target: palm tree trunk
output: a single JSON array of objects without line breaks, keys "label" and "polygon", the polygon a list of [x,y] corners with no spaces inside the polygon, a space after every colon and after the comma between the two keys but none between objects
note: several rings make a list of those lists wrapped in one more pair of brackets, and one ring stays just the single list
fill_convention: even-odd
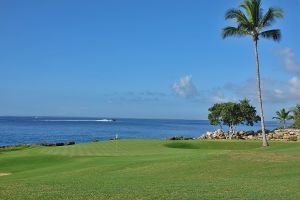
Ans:
[{"label": "palm tree trunk", "polygon": [[232,139],[232,135],[233,129],[232,125],[230,125],[229,136],[230,141]]},{"label": "palm tree trunk", "polygon": [[266,136],[265,131],[264,117],[263,108],[261,92],[260,74],[259,58],[258,56],[257,39],[255,39],[254,42],[254,48],[256,60],[256,76],[257,84],[258,100],[260,112],[261,121],[262,137],[263,145],[264,147],[269,146]]}]

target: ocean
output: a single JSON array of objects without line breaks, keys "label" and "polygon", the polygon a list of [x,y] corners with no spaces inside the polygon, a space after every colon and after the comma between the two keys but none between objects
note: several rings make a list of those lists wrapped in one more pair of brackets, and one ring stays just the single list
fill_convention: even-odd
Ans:
[{"label": "ocean", "polygon": [[[0,146],[4,146],[22,144],[36,144],[46,142],[63,142],[74,141],[77,143],[82,143],[97,140],[108,140],[115,137],[116,133],[120,139],[138,138],[149,139],[163,139],[174,136],[197,137],[209,131],[217,130],[219,127],[210,126],[208,120],[178,120],[156,119],[116,119],[115,121],[105,120],[101,118],[89,118],[67,117],[0,117]],[[280,126],[276,121],[266,121],[266,128],[270,130]],[[237,130],[259,130],[260,128],[259,124],[256,124],[252,127],[238,126]]]}]

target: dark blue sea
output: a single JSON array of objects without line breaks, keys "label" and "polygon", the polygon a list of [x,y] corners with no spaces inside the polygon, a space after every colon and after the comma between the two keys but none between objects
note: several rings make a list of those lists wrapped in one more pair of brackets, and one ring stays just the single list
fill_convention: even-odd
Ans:
[{"label": "dark blue sea", "polygon": [[[4,146],[20,144],[34,144],[46,142],[61,142],[74,141],[77,143],[89,142],[95,140],[108,140],[114,138],[117,133],[119,138],[137,138],[158,139],[162,139],[173,136],[197,137],[208,131],[212,131],[220,128],[209,125],[209,122],[205,120],[176,120],[154,119],[116,119],[116,121],[103,121],[102,118],[55,117],[0,117],[0,146]],[[259,123],[254,126],[252,127],[239,126],[237,130],[260,130]],[[272,130],[280,125],[275,121],[273,122],[266,122],[266,128]]]}]

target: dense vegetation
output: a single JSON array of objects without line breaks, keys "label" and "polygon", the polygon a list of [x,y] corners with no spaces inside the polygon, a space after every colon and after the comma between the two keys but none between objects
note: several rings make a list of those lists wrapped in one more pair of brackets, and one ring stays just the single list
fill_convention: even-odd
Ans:
[{"label": "dense vegetation", "polygon": [[117,140],[76,145],[56,147],[43,147],[21,148],[15,151],[6,150],[0,152],[0,173],[12,173],[6,176],[0,176],[0,199],[123,199],[267,199],[300,199],[300,145],[296,142],[272,142],[270,148],[262,148],[259,141],[202,141],[198,140],[190,141],[138,140]]}]

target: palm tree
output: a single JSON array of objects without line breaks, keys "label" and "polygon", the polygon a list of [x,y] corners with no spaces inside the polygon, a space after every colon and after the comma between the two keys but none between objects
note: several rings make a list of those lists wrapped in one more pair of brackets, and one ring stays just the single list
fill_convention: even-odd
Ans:
[{"label": "palm tree", "polygon": [[297,104],[292,110],[293,114],[296,115],[300,115],[300,104]]},{"label": "palm tree", "polygon": [[292,118],[294,121],[293,127],[296,128],[300,128],[300,104],[297,104],[295,108],[292,110],[293,114]]},{"label": "palm tree", "polygon": [[291,111],[286,111],[284,108],[276,112],[276,115],[278,116],[272,118],[275,119],[276,119],[280,121],[280,123],[283,123],[285,129],[286,127],[286,121],[289,120],[293,119],[294,118],[290,115],[289,115]]},{"label": "palm tree", "polygon": [[248,36],[252,38],[254,43],[254,49],[256,61],[256,76],[257,86],[258,100],[260,112],[261,120],[261,125],[263,140],[263,146],[268,146],[268,142],[265,134],[264,115],[263,110],[261,90],[260,75],[260,69],[258,53],[258,42],[259,38],[271,39],[275,41],[279,41],[281,37],[281,31],[278,29],[273,29],[265,30],[278,18],[283,18],[283,10],[276,8],[269,8],[264,15],[263,10],[261,7],[261,0],[245,0],[240,6],[241,9],[231,9],[227,11],[225,15],[225,19],[233,19],[237,25],[236,27],[230,26],[224,28],[222,33],[223,39],[224,39],[230,36]]}]

